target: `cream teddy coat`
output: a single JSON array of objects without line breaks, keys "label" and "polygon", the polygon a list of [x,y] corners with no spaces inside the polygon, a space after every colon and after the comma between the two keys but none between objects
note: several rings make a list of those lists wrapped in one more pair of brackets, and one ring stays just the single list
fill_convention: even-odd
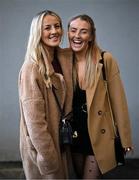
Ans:
[{"label": "cream teddy coat", "polygon": [[[60,113],[53,93],[51,88],[48,89],[44,83],[42,78],[39,72],[38,65],[31,61],[29,62],[25,62],[22,67],[19,74],[19,95],[21,116],[20,127],[20,149],[25,175],[27,179],[64,179],[68,177],[68,173],[67,158],[68,158],[67,153],[61,154],[59,146],[59,127]],[[58,58],[62,69],[63,75],[54,72],[52,65],[50,67],[50,71],[52,83],[55,89],[56,94],[58,98],[62,108],[64,107],[65,113],[69,113],[71,111],[73,90],[72,83],[72,64],[70,59],[71,55],[70,51],[67,49],[64,50],[59,48],[58,51]],[[68,162],[69,165],[69,159]]]}]

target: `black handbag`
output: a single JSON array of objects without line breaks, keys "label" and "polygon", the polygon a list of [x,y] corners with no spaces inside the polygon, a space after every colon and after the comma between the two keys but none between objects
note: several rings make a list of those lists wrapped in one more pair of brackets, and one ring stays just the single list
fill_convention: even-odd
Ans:
[{"label": "black handbag", "polygon": [[111,117],[115,134],[114,144],[115,152],[115,156],[117,163],[118,167],[120,165],[124,165],[125,163],[125,152],[123,147],[122,146],[121,140],[119,134],[118,129],[115,123],[113,114],[111,106],[109,94],[107,81],[105,69],[104,60],[104,55],[105,51],[104,50],[101,54],[101,58],[102,58],[100,61],[103,65],[102,69],[103,79],[105,82],[106,89],[108,100],[109,105],[110,109]]},{"label": "black handbag", "polygon": [[69,118],[67,117],[71,115],[69,114],[67,115],[66,116],[61,118],[59,126],[59,136],[60,146],[67,145],[71,145],[72,143],[72,139],[73,133],[72,128],[70,123],[71,119],[71,117]]},{"label": "black handbag", "polygon": [[120,136],[116,136],[114,140],[115,149],[115,153],[117,164],[118,166],[126,164],[125,163],[125,152],[123,146],[122,148],[122,144],[121,141]]},{"label": "black handbag", "polygon": [[73,133],[71,124],[70,124],[72,120],[73,116],[72,112],[71,112],[66,115],[64,115],[64,113],[61,107],[56,94],[53,86],[52,85],[52,90],[56,100],[58,106],[61,113],[61,116],[59,126],[59,141],[60,147],[62,151],[64,150],[64,146],[67,145],[71,145],[72,143]]}]

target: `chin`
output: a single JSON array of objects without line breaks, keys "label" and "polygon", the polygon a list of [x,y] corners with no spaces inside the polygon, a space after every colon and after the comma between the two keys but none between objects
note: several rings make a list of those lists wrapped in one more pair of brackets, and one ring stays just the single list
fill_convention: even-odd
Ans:
[{"label": "chin", "polygon": [[54,47],[55,47],[59,46],[60,42],[56,42],[58,43],[52,43],[51,46]]},{"label": "chin", "polygon": [[84,48],[84,46],[82,45],[78,47],[74,46],[74,44],[71,44],[70,46],[73,51],[78,52],[82,51]]},{"label": "chin", "polygon": [[80,52],[82,49],[77,48],[73,47],[70,48],[75,52]]}]

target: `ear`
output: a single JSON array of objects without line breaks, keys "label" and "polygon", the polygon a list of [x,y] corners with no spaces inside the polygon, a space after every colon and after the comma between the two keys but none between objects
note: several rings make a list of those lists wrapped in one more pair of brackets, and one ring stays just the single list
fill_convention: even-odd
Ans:
[{"label": "ear", "polygon": [[68,47],[70,48],[69,35],[69,31],[67,31],[67,39]]},{"label": "ear", "polygon": [[93,39],[92,35],[90,35],[89,41],[90,43]]},{"label": "ear", "polygon": [[64,36],[64,29],[62,29],[62,36]]}]

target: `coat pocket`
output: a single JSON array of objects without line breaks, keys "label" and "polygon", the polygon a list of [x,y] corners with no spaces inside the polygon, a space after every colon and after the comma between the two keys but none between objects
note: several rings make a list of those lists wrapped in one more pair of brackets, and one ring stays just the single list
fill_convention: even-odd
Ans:
[{"label": "coat pocket", "polygon": [[53,142],[53,140],[51,140],[48,148],[47,151],[45,150],[44,154],[41,154],[37,153],[37,165],[41,174],[44,175],[46,175],[54,173],[58,170],[59,166],[59,158],[58,153]]},{"label": "coat pocket", "polygon": [[31,159],[33,162],[33,163],[37,164],[37,152],[31,141],[30,137],[28,136],[26,136],[27,148],[27,150]]}]

